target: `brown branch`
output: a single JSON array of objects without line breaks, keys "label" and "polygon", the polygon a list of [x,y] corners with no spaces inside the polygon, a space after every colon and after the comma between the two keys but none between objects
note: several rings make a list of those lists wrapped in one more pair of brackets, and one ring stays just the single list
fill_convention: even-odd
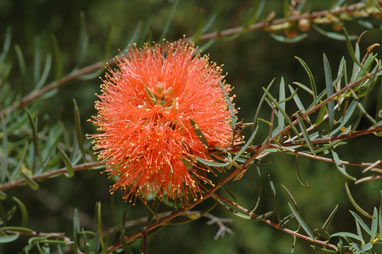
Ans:
[{"label": "brown branch", "polygon": [[[313,243],[319,245],[330,248],[336,251],[339,249],[334,245],[327,242],[311,238],[311,237],[304,235],[286,228],[281,227],[280,225],[273,222],[268,219],[264,218],[262,218],[259,220],[277,229],[292,235],[296,236],[296,237]],[[232,206],[244,213],[248,215],[255,220],[260,216],[251,211],[243,207],[232,201],[228,200],[221,196],[217,194],[214,194],[214,197],[224,202],[224,203],[228,203]]]},{"label": "brown branch", "polygon": [[[238,33],[259,30],[264,30],[270,26],[284,23],[297,21],[301,19],[315,19],[329,14],[334,15],[358,10],[366,6],[365,4],[361,3],[351,5],[333,10],[325,10],[291,16],[287,19],[283,18],[276,19],[272,21],[264,21],[253,24],[246,28],[242,26],[227,29],[217,32],[208,33],[200,36],[198,41],[202,41],[230,36]],[[6,108],[0,111],[0,118],[8,114],[17,109],[27,105],[52,90],[60,87],[67,83],[80,77],[80,76],[94,72],[101,68],[105,63],[105,61],[100,61],[95,63],[74,71],[58,80],[51,82],[39,90],[31,92],[31,93],[25,96],[20,100],[13,103]],[[109,65],[114,65],[117,58],[114,58],[107,61]],[[193,37],[188,37],[185,41],[192,41]]]},{"label": "brown branch", "polygon": [[[358,131],[355,131],[348,134],[345,134],[333,137],[325,138],[318,138],[314,140],[311,140],[311,143],[314,144],[318,144],[327,143],[338,140],[342,140],[355,138],[361,136],[367,135],[372,133],[382,131],[382,125],[370,129]],[[307,143],[305,142],[300,142],[302,141],[298,142],[286,142],[281,145],[286,146],[304,145]]]},{"label": "brown branch", "polygon": [[[63,174],[67,172],[67,168],[62,168],[60,169],[54,170],[44,173],[31,176],[31,179],[36,180],[41,180],[58,176]],[[26,180],[24,179],[20,179],[18,180],[12,181],[8,183],[0,185],[0,191],[4,191],[18,186],[27,184]],[[81,171],[91,169],[95,167],[96,167],[104,165],[104,163],[102,162],[88,162],[90,163],[81,164],[74,167],[72,168],[76,171]]]},{"label": "brown branch", "polygon": [[[279,149],[302,156],[309,158],[326,162],[333,163],[334,165],[335,161],[332,159],[316,155],[310,154],[303,152],[297,151],[288,147],[284,147],[284,146],[281,147],[277,145],[273,145],[272,143],[271,147]],[[382,162],[376,163],[365,163],[367,162],[357,163],[340,160],[341,164],[345,165],[361,167],[366,167],[373,166],[378,167],[376,166],[382,167]]]},{"label": "brown branch", "polygon": [[[214,32],[206,34],[200,36],[199,40],[206,40],[230,36],[238,33],[259,30],[264,30],[271,26],[276,25],[282,24],[286,22],[293,22],[297,21],[301,19],[309,19],[309,20],[325,16],[329,14],[336,15],[347,12],[352,12],[360,9],[366,6],[364,3],[358,3],[354,4],[340,8],[337,8],[332,10],[328,10],[318,11],[310,13],[306,13],[304,14],[291,16],[287,19],[283,18],[276,19],[270,22],[264,21],[257,23],[253,24],[246,28],[247,27],[240,26],[223,30],[219,32]],[[187,39],[188,40],[192,40],[192,37]]]}]

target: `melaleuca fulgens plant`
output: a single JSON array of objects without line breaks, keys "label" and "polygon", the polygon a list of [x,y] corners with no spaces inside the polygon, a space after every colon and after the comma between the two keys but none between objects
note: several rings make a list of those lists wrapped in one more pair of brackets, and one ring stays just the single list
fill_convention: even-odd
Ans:
[{"label": "melaleuca fulgens plant", "polygon": [[[152,12],[154,18],[130,25],[136,14],[147,10],[133,1],[121,17],[116,14],[123,9],[112,3],[103,10],[103,15],[114,19],[108,31],[95,27],[100,19],[92,18],[92,13],[98,13],[102,6],[89,6],[79,16],[78,36],[70,29],[31,40],[31,47],[18,41],[23,35],[11,21],[2,31],[3,44],[0,56],[0,250],[5,253],[170,253],[189,252],[193,253],[246,251],[253,253],[265,248],[275,252],[306,253],[379,253],[382,240],[381,162],[382,104],[380,38],[375,38],[381,27],[381,1],[333,1],[329,3],[296,0],[279,3],[258,0],[239,3],[228,3],[210,11],[208,3],[202,3],[199,9],[192,1],[175,1],[162,5],[163,13]],[[127,26],[132,31],[127,44],[120,37]],[[297,53],[289,57],[288,50],[294,48]]]}]

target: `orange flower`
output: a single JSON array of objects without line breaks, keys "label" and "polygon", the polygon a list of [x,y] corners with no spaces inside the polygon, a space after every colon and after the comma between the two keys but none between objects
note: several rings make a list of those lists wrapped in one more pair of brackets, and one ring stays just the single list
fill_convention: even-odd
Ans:
[{"label": "orange flower", "polygon": [[[150,194],[155,198],[175,199],[180,198],[183,203],[188,203],[189,198],[198,199],[207,190],[206,184],[213,185],[206,173],[212,170],[196,161],[196,156],[207,160],[211,158],[207,147],[227,147],[233,143],[233,131],[230,124],[230,113],[225,95],[231,88],[224,83],[221,69],[209,61],[208,57],[197,54],[193,44],[180,41],[175,43],[165,43],[153,46],[145,45],[141,50],[134,46],[128,50],[126,56],[122,56],[117,59],[117,69],[110,69],[101,86],[102,93],[95,105],[98,112],[93,121],[101,133],[92,135],[94,146],[99,158],[105,161],[110,175],[120,177],[111,188],[111,193],[120,188],[125,191],[124,198],[132,202],[138,195],[145,199]],[[208,145],[206,146],[197,135],[198,129],[203,133]],[[193,120],[197,126],[193,125]]]}]

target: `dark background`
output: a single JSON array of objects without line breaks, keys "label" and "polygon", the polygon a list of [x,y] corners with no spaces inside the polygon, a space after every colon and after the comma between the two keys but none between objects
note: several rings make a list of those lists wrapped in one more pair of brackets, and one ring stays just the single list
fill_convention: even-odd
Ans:
[{"label": "dark background", "polygon": [[[80,14],[84,14],[89,35],[89,46],[82,66],[104,59],[108,30],[112,26],[111,43],[111,57],[125,48],[138,24],[143,28],[152,21],[146,38],[138,38],[138,44],[151,40],[158,41],[174,1],[154,0],[135,0],[93,1],[77,0],[59,1],[37,0],[0,0],[0,39],[4,38],[6,27],[12,27],[12,46],[9,58],[13,65],[10,81],[15,88],[25,94],[33,89],[31,80],[20,79],[14,46],[19,45],[23,51],[27,65],[32,65],[36,41],[39,40],[42,56],[52,52],[51,35],[55,35],[61,50],[65,75],[74,69],[78,63],[79,48]],[[266,86],[275,76],[277,85],[283,76],[287,84],[297,81],[308,84],[308,78],[294,56],[298,56],[305,60],[312,70],[320,90],[325,87],[321,54],[326,53],[331,64],[333,73],[337,73],[338,65],[342,56],[350,60],[344,42],[329,39],[311,29],[307,39],[293,44],[283,44],[271,38],[267,32],[259,31],[245,33],[235,39],[221,39],[216,41],[205,52],[227,72],[227,80],[234,88],[236,106],[240,108],[238,117],[245,122],[251,122],[262,93],[261,87]],[[277,154],[268,159],[272,162],[260,168],[264,181],[263,199],[258,212],[265,212],[273,209],[273,199],[265,176],[270,175],[277,189],[281,208],[284,215],[288,214],[288,197],[280,185],[286,185],[296,199],[303,217],[311,228],[319,228],[335,205],[339,203],[339,210],[328,230],[332,232],[343,231],[355,231],[355,224],[348,210],[353,209],[346,196],[342,177],[333,165],[301,158],[299,162],[299,167],[305,180],[311,185],[312,189],[306,189],[299,183],[295,174],[295,156]],[[9,195],[17,195],[29,207],[30,219],[29,226],[39,231],[71,233],[74,207],[79,209],[82,227],[94,230],[94,206],[97,201],[102,201],[104,229],[114,225],[110,213],[110,196],[107,190],[112,181],[97,171],[78,172],[71,180],[63,176],[41,182],[39,191],[33,192],[26,186],[9,191]],[[216,225],[206,225],[207,219],[203,218],[193,223],[176,226],[168,226],[163,230],[148,237],[148,252],[154,253],[289,253],[293,240],[291,236],[263,224],[241,219],[231,214],[222,207],[217,207],[212,213],[218,216],[233,218],[233,223],[228,225],[234,232],[234,236],[226,235],[223,239],[213,240],[218,229]],[[195,34],[201,18],[208,19],[214,12],[218,12],[217,19],[208,31],[213,31],[241,25],[254,2],[248,0],[234,1],[201,1],[181,0],[165,39],[171,41]],[[64,86],[53,97],[38,101],[40,125],[51,125],[61,120],[70,136],[74,136],[72,98],[76,99],[80,109],[83,131],[87,133],[95,133],[95,128],[86,120],[95,114],[94,104],[100,83],[98,77],[90,80],[75,80]],[[381,141],[373,136],[355,140],[337,150],[342,159],[358,162],[373,162],[380,158]],[[237,197],[239,204],[251,209],[256,202],[258,181],[256,169],[251,169],[241,180],[227,185]],[[368,211],[379,204],[378,198],[381,187],[380,182],[351,186],[355,198]],[[368,45],[381,40],[379,28],[368,31],[360,46],[363,52]],[[128,212],[128,220],[150,214],[138,201]],[[278,17],[282,15],[282,1],[266,1],[265,17],[271,10],[275,10]],[[365,29],[354,21],[345,24],[351,34],[359,34]],[[296,253],[307,253],[312,251],[308,243],[297,240]],[[310,1],[314,10],[327,8],[331,1]],[[116,197],[119,214],[129,205],[121,201],[121,192]],[[261,143],[268,131],[263,124],[260,133],[255,142]],[[14,244],[3,250],[9,253],[21,251],[21,247]],[[348,171],[355,176],[360,176],[361,168],[348,167]],[[265,107],[260,117],[269,118],[269,112]],[[136,241],[131,247],[138,253],[140,242]],[[372,98],[370,102],[371,111],[376,101]],[[330,31],[331,25],[321,27]],[[49,80],[55,79],[53,70]],[[292,230],[298,226],[291,224]]]}]

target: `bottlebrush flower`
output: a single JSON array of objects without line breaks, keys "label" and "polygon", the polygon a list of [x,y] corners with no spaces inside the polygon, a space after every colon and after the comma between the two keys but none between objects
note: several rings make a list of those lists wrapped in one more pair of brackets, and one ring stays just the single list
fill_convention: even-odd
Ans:
[{"label": "bottlebrush flower", "polygon": [[[131,47],[127,50],[127,54],[116,59],[117,69],[109,68],[101,86],[101,94],[95,106],[99,113],[92,120],[100,134],[89,135],[93,140],[93,148],[97,151],[99,159],[105,161],[110,176],[118,176],[118,180],[111,188],[111,193],[122,188],[125,200],[134,201],[137,196],[145,198],[150,194],[156,198],[175,199],[180,198],[183,204],[188,203],[190,196],[196,201],[213,183],[207,176],[211,169],[197,162],[195,155],[206,160],[211,159],[208,148],[215,147],[227,148],[233,144],[233,131],[231,127],[231,118],[226,95],[232,89],[224,82],[221,68],[209,61],[208,57],[197,54],[193,44],[180,41],[151,46],[147,44],[142,48]],[[209,146],[205,145],[197,135],[199,129],[203,134]],[[193,121],[198,127],[193,126]]]}]

